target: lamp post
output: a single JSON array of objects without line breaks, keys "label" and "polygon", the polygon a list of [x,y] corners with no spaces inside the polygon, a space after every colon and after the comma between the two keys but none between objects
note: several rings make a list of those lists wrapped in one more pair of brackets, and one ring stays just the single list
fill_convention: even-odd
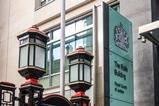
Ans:
[{"label": "lamp post", "polygon": [[85,95],[86,90],[88,90],[91,86],[91,63],[93,58],[92,54],[89,53],[85,51],[85,49],[81,47],[80,47],[75,50],[75,51],[71,53],[67,56],[69,60],[69,87],[73,90],[75,91],[75,95],[71,97],[71,102],[76,105],[79,106],[87,106],[89,105],[89,101],[90,101],[89,97]]},{"label": "lamp post", "polygon": [[[22,77],[23,76],[26,80],[26,82],[20,86],[20,92],[19,96],[20,100],[19,105],[22,106],[26,104],[27,104],[30,106],[35,106],[35,104],[41,104],[43,89],[42,85],[38,83],[38,79],[44,75],[45,74],[46,62],[46,45],[48,37],[42,32],[37,28],[39,27],[33,26],[31,28],[18,36],[17,37],[20,43],[19,48],[19,67],[18,71]],[[26,100],[26,98],[28,95],[28,100]],[[35,102],[39,101],[38,102],[38,103]]]}]

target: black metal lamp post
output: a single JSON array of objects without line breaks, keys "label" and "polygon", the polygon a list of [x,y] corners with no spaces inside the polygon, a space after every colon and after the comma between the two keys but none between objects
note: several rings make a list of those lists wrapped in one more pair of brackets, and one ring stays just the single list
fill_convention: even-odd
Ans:
[{"label": "black metal lamp post", "polygon": [[91,86],[91,62],[93,58],[92,54],[89,53],[85,51],[85,49],[81,47],[77,48],[74,53],[73,51],[72,53],[68,54],[69,64],[69,79],[70,85],[69,83],[70,88],[74,90],[75,91],[75,95],[71,97],[71,102],[76,105],[79,106],[88,106],[89,102],[90,101],[88,96],[85,95],[85,91],[89,89]]},{"label": "black metal lamp post", "polygon": [[[21,34],[17,37],[20,42],[19,53],[19,68],[18,73],[19,71],[20,75],[26,78],[26,82],[20,86],[20,104],[18,105],[23,106],[24,104],[28,104],[29,106],[33,106],[36,104],[40,104],[40,103],[42,99],[42,95],[43,89],[42,85],[38,83],[38,78],[42,77],[45,73],[46,61],[46,45],[48,37],[43,33],[44,32],[39,31],[38,27],[34,26],[33,25],[30,29],[25,32]],[[29,96],[29,98],[26,102],[26,96]],[[35,102],[38,101],[38,103]]]}]

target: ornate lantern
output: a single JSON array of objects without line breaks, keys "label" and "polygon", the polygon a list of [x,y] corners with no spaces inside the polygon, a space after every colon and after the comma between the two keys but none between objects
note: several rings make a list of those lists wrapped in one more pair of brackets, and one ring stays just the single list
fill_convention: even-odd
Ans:
[{"label": "ornate lantern", "polygon": [[[42,94],[44,89],[43,89],[42,85],[38,83],[38,78],[42,77],[45,73],[46,64],[46,45],[48,37],[43,33],[44,32],[39,31],[38,27],[34,26],[33,25],[30,29],[18,36],[18,40],[20,41],[19,54],[19,68],[18,73],[19,71],[20,75],[26,78],[26,82],[20,86],[20,92],[19,96],[20,100],[19,105],[22,106],[26,104],[30,106],[41,105],[42,99]],[[27,97],[29,98],[27,102],[26,100],[26,96]]]},{"label": "ornate lantern", "polygon": [[[76,104],[84,104],[88,105],[89,101],[89,100],[88,96],[85,95],[85,91],[89,89],[91,86],[91,62],[93,58],[93,57],[90,53],[86,52],[84,48],[80,47],[76,49],[75,52],[71,52],[73,53],[68,54],[69,64],[69,79],[70,85],[69,83],[70,88],[74,90],[76,93],[73,97],[72,95],[71,101]],[[80,100],[79,98],[80,96]]]},{"label": "ornate lantern", "polygon": [[24,77],[28,80],[31,80],[32,78],[32,84],[34,81],[35,83],[37,79],[41,77],[45,74],[46,62],[46,44],[48,37],[35,26],[32,26],[29,30],[18,36],[18,40],[20,41],[19,60],[19,68],[18,72]]}]

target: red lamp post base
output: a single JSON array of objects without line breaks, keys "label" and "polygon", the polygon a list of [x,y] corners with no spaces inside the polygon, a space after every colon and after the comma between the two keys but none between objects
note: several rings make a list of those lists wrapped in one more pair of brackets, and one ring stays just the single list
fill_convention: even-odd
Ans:
[{"label": "red lamp post base", "polygon": [[33,85],[41,87],[43,86],[38,82],[38,79],[32,78],[28,78],[28,80],[27,78],[25,83],[20,86],[22,87],[28,85]]},{"label": "red lamp post base", "polygon": [[85,95],[85,92],[81,91],[77,91],[79,92],[76,92],[74,96],[71,97],[71,101],[73,104],[74,106],[78,105],[76,106],[89,106],[89,101],[90,101],[89,97]]}]

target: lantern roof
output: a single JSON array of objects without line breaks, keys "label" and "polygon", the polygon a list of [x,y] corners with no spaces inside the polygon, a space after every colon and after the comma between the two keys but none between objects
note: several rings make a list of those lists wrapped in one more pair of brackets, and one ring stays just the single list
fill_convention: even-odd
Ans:
[{"label": "lantern roof", "polygon": [[78,56],[81,55],[85,56],[86,58],[93,59],[93,55],[90,53],[84,50],[86,49],[82,47],[77,48],[74,52],[68,54],[67,57],[69,58],[73,58]]},{"label": "lantern roof", "polygon": [[4,81],[0,82],[0,85],[7,86],[15,88],[15,84],[8,82],[2,82]]},{"label": "lantern roof", "polygon": [[38,26],[37,25],[33,25],[33,26],[23,32],[17,36],[18,39],[28,34],[32,33],[36,33],[42,37],[47,38],[45,39],[49,39],[49,38],[45,33],[45,32],[39,30]]}]

